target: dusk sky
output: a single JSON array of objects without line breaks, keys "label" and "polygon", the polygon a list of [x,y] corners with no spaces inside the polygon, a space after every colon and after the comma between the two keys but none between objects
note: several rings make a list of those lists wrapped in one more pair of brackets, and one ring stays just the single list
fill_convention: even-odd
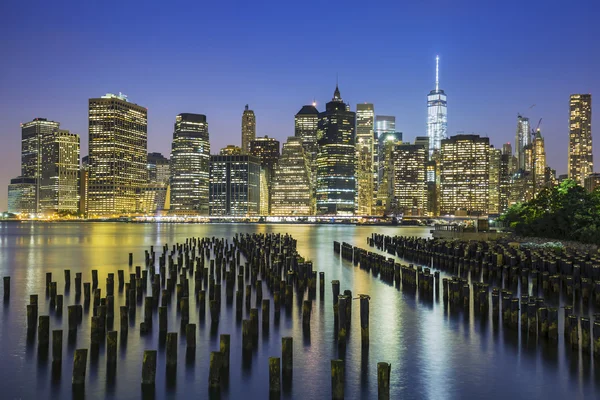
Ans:
[{"label": "dusk sky", "polygon": [[[566,173],[567,159],[569,94],[592,93],[593,105],[600,100],[594,97],[600,90],[600,4],[596,1],[504,1],[493,2],[447,0],[371,2],[333,1],[191,1],[44,1],[4,0],[0,5],[0,211],[7,209],[7,188],[10,178],[20,175],[20,123],[41,117],[60,122],[62,128],[81,135],[81,156],[88,154],[87,98],[122,92],[133,102],[148,108],[148,150],[169,155],[175,115],[185,112],[206,114],[208,120],[212,154],[228,144],[240,145],[241,116],[246,103],[256,112],[257,136],[267,135],[283,141],[294,133],[294,114],[304,105],[316,99],[319,110],[332,98],[337,76],[342,97],[354,110],[358,102],[374,102],[376,114],[395,115],[398,129],[408,141],[426,133],[426,95],[434,87],[435,55],[440,54],[440,87],[448,94],[448,131],[451,136],[460,131],[488,136],[496,148],[509,141],[514,144],[517,112],[531,117],[533,127],[543,117],[541,130],[546,142],[548,164],[560,174]],[[593,106],[592,125],[596,171],[600,171],[600,145],[594,122],[599,116]]]}]

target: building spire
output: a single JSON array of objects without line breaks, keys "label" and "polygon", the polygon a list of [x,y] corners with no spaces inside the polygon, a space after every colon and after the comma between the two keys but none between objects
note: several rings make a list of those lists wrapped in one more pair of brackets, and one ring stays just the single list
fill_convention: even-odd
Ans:
[{"label": "building spire", "polygon": [[439,91],[439,55],[437,55],[436,58],[436,76],[435,83],[436,89],[435,87],[436,92]]}]

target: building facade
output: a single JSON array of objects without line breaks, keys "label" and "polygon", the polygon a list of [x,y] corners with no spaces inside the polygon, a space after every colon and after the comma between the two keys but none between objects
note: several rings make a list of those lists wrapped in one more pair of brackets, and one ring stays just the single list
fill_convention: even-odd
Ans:
[{"label": "building facade", "polygon": [[584,186],[587,191],[591,193],[592,192],[597,188],[600,187],[600,173],[592,173],[585,178],[585,186]]},{"label": "building facade", "polygon": [[309,165],[311,185],[311,194],[314,203],[316,196],[315,190],[316,188],[316,183],[317,165],[316,161],[318,152],[317,135],[319,119],[319,112],[316,106],[316,102],[311,105],[304,105],[301,109],[295,116],[295,132],[294,136],[301,139],[304,148],[305,154],[308,159]]},{"label": "building facade", "polygon": [[205,115],[199,114],[184,113],[177,115],[174,129],[171,154],[170,203],[170,212],[174,214],[197,215],[209,215],[209,176],[210,148],[208,123]]},{"label": "building facade", "polygon": [[276,166],[279,160],[280,154],[280,143],[278,140],[265,136],[254,139],[250,143],[250,154],[256,157],[260,160],[262,170],[261,177],[261,215],[268,215],[270,212],[270,194],[274,172]]},{"label": "building facade", "polygon": [[476,216],[488,214],[489,205],[489,180],[490,176],[489,139],[478,135],[456,135],[442,141],[440,169],[440,203],[441,215],[467,215]]},{"label": "building facade", "polygon": [[531,142],[530,137],[530,123],[529,118],[523,116],[519,114],[517,117],[517,124],[515,140],[515,156],[517,161],[516,170],[530,171],[527,160],[528,160],[526,152],[529,147]]},{"label": "building facade", "polygon": [[209,203],[209,215],[214,216],[226,216],[241,217],[258,216],[260,212],[260,180],[261,168],[259,159],[251,155],[212,155],[210,159],[210,180]]},{"label": "building facade", "polygon": [[374,106],[370,103],[357,104],[356,115],[356,159],[357,205],[357,211],[358,215],[371,216],[373,211],[374,193],[374,141],[375,137],[374,124]]},{"label": "building facade", "polygon": [[333,98],[326,106],[326,110],[319,114],[318,135],[318,141],[319,149],[317,158],[316,211],[318,215],[353,215],[355,211],[356,182],[355,177],[355,113],[349,110],[349,106],[343,102],[337,85]]},{"label": "building facade", "polygon": [[305,152],[303,140],[299,137],[289,137],[286,143],[284,143],[280,160],[275,169],[272,186],[271,202],[271,215],[280,216],[308,216],[314,214],[314,200],[310,177],[310,164],[309,157]]},{"label": "building facade", "polygon": [[137,208],[139,192],[143,189],[147,181],[147,109],[143,107],[128,101],[125,95],[108,94],[99,98],[89,99],[89,161],[88,212],[90,216],[113,215],[135,213]]},{"label": "building facade", "polygon": [[242,155],[242,150],[240,147],[233,145],[227,145],[227,146],[219,150],[219,155]]},{"label": "building facade", "polygon": [[161,153],[155,152],[151,153],[148,153],[147,159],[148,179],[149,183],[165,185],[169,183],[170,175],[170,163],[168,158],[164,157]]},{"label": "building facade", "polygon": [[242,116],[241,133],[241,148],[243,154],[248,154],[250,150],[250,142],[256,138],[256,117],[254,111],[249,109],[249,105],[246,105]]},{"label": "building facade", "polygon": [[11,179],[8,188],[8,213],[19,214],[26,216],[32,215],[37,213],[36,179],[29,177],[19,177]]},{"label": "building facade", "polygon": [[546,183],[545,169],[546,171],[546,156],[544,139],[541,134],[541,132],[538,128],[532,142],[533,152],[533,158],[532,165],[534,185],[534,191],[537,195],[543,188],[547,187]]},{"label": "building facade", "polygon": [[405,215],[422,216],[426,214],[427,210],[426,172],[427,148],[421,145],[399,144],[394,146],[392,159],[393,167],[393,178],[392,187],[393,199],[392,204],[393,214],[397,215],[401,214]]},{"label": "building facade", "polygon": [[67,212],[75,214],[79,211],[79,196],[80,140],[79,135],[73,134],[66,130],[57,130],[42,137],[42,158],[40,188],[39,192],[40,210],[43,214],[52,215],[56,213]]},{"label": "building facade", "polygon": [[591,102],[591,94],[574,94],[570,96],[570,113],[569,124],[570,128],[569,135],[568,168],[568,176],[579,184],[585,186],[585,178],[590,175],[593,171],[592,137],[591,126],[592,115]]},{"label": "building facade", "polygon": [[444,91],[439,88],[439,57],[436,57],[436,70],[435,89],[430,92],[427,97],[428,114],[427,129],[427,135],[429,138],[429,156],[430,158],[435,150],[440,150],[441,146],[441,141],[447,137],[447,97]]},{"label": "building facade", "polygon": [[34,213],[41,213],[40,195],[42,166],[42,138],[55,132],[60,129],[60,122],[49,121],[45,118],[36,118],[31,121],[21,125],[21,174],[20,178],[32,178],[35,182],[34,195],[35,193],[35,209]]}]

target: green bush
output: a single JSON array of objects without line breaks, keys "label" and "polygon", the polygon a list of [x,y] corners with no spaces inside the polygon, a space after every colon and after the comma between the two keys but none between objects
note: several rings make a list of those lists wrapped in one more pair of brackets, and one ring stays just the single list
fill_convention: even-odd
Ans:
[{"label": "green bush", "polygon": [[577,241],[584,243],[600,244],[600,190],[589,193],[574,181],[567,179],[554,188],[542,190],[536,198],[528,202],[516,204],[508,209],[499,219],[504,222],[514,230],[516,234],[523,236],[530,236]]}]

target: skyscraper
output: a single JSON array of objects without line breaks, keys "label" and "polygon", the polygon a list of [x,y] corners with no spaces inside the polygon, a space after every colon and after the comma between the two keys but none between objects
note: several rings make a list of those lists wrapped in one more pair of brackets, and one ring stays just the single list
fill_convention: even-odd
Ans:
[{"label": "skyscraper", "polygon": [[569,137],[568,172],[569,178],[573,179],[580,185],[584,186],[586,177],[593,172],[592,138],[591,125],[591,94],[573,94],[570,98],[570,117],[569,121],[570,129]]},{"label": "skyscraper", "polygon": [[79,199],[78,182],[79,178],[80,142],[79,135],[73,134],[66,130],[57,130],[42,137],[42,162],[39,197],[41,212],[48,215],[60,212],[78,213],[79,205]]},{"label": "skyscraper", "polygon": [[324,215],[354,215],[356,186],[355,175],[355,115],[343,101],[338,87],[336,87],[332,101],[326,104],[326,110],[319,114],[318,135],[317,178],[316,187],[317,214]]},{"label": "skyscraper", "polygon": [[171,179],[170,202],[170,212],[177,214],[187,214],[208,215],[209,204],[209,173],[210,149],[208,123],[205,115],[184,113],[177,116],[174,128],[171,156]]},{"label": "skyscraper", "polygon": [[442,140],[440,173],[441,177],[440,187],[441,193],[440,198],[442,215],[483,215],[488,213],[489,201],[489,155],[490,147],[488,138],[477,135],[467,135],[461,134]]},{"label": "skyscraper", "polygon": [[250,150],[250,142],[256,138],[256,119],[254,111],[249,109],[249,105],[246,105],[242,116],[241,133],[242,136],[241,141],[242,154],[248,154]]},{"label": "skyscraper", "polygon": [[393,159],[394,149],[396,145],[402,144],[402,132],[386,132],[379,139],[379,145],[380,149],[379,153],[378,172],[378,186],[374,214],[379,215],[386,213],[392,212],[392,203],[394,192],[393,184],[394,178],[394,166]]},{"label": "skyscraper", "polygon": [[356,165],[357,187],[357,210],[359,215],[371,215],[373,206],[374,196],[374,164],[374,140],[375,136],[374,127],[374,109],[373,104],[367,103],[362,104],[357,104],[356,119]]},{"label": "skyscraper", "polygon": [[280,143],[278,140],[265,136],[254,139],[250,143],[250,154],[260,159],[261,167],[261,215],[268,215],[270,212],[270,194],[275,166],[277,165],[280,154]]},{"label": "skyscraper", "polygon": [[425,215],[427,208],[426,177],[426,172],[427,148],[421,145],[397,144],[393,150],[393,181],[392,185],[393,189],[393,203],[392,208],[396,214],[401,213],[405,215]]},{"label": "skyscraper", "polygon": [[122,94],[116,95],[110,93],[102,97],[89,99],[89,160],[88,211],[90,215],[107,215],[136,212],[138,193],[147,182],[147,109],[143,107],[128,101],[126,96]]},{"label": "skyscraper", "polygon": [[316,107],[316,103],[314,101],[313,104],[303,106],[299,112],[295,116],[295,136],[301,139],[307,159],[308,159],[311,184],[311,195],[314,203],[316,195],[315,193],[316,187],[316,173],[317,169],[316,164],[316,160],[318,151],[317,136],[319,117],[319,113]]},{"label": "skyscraper", "polygon": [[319,117],[319,113],[313,102],[313,105],[304,105],[301,109],[295,116],[295,136],[301,139],[306,154],[312,162],[316,159],[317,151],[317,133]]},{"label": "skyscraper", "polygon": [[227,145],[227,146],[219,150],[219,155],[242,155],[242,150],[240,147],[233,145]]},{"label": "skyscraper", "polygon": [[160,153],[156,152],[148,153],[147,161],[148,175],[148,182],[156,184],[162,184],[166,185],[170,178],[170,166],[169,159],[165,157]]},{"label": "skyscraper", "polygon": [[209,215],[214,216],[229,216],[246,217],[259,215],[260,207],[260,174],[261,168],[259,159],[251,155],[212,155],[210,159],[210,184]]},{"label": "skyscraper", "polygon": [[35,183],[34,191],[35,197],[34,201],[35,207],[34,213],[41,213],[40,200],[40,191],[42,168],[42,138],[53,133],[59,129],[60,123],[53,121],[49,121],[45,118],[36,118],[31,121],[21,125],[22,136],[21,147],[21,177],[26,178],[32,178]]},{"label": "skyscraper", "polygon": [[490,214],[500,214],[500,174],[502,154],[502,150],[496,149],[491,145],[489,153],[489,204],[488,209]]},{"label": "skyscraper", "polygon": [[540,129],[537,129],[536,133],[533,140],[533,166],[535,189],[535,194],[539,193],[542,189],[546,187],[546,178],[545,174],[546,166],[546,157],[544,139],[541,134]]},{"label": "skyscraper", "polygon": [[28,177],[23,177],[22,176],[11,179],[8,189],[8,213],[21,214],[28,217],[31,214],[37,213],[36,194],[36,179]]},{"label": "skyscraper", "polygon": [[530,123],[529,118],[524,117],[518,114],[517,119],[517,125],[515,141],[515,156],[517,160],[517,170],[527,171],[527,163],[526,148],[530,143]]},{"label": "skyscraper", "polygon": [[303,146],[303,140],[299,137],[289,137],[287,142],[283,146],[281,157],[275,169],[272,186],[271,203],[271,215],[282,216],[305,216],[314,214],[314,199],[311,188],[309,159]]},{"label": "skyscraper", "polygon": [[[395,116],[376,115],[375,118],[375,131],[373,148],[374,146],[373,166],[374,168],[373,175],[374,197],[376,202],[378,197],[378,189],[380,182],[380,159],[382,148],[382,138],[391,133],[392,134],[396,133],[396,125]],[[380,210],[374,213],[379,214]]]},{"label": "skyscraper", "polygon": [[434,150],[440,150],[441,146],[441,141],[447,137],[447,98],[445,92],[439,88],[439,55],[436,58],[436,69],[435,90],[430,91],[427,98],[428,112],[428,118],[427,129],[429,140],[429,157],[431,157]]}]

